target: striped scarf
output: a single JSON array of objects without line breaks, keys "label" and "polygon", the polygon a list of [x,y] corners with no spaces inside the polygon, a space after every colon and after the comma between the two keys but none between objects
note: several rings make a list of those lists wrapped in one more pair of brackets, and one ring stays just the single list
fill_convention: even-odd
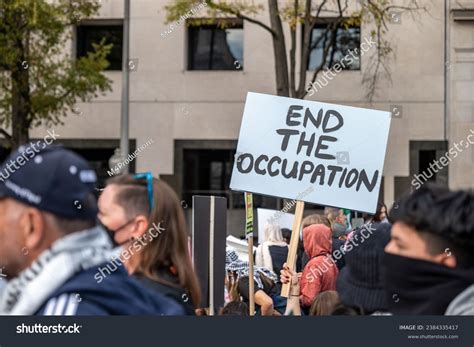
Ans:
[{"label": "striped scarf", "polygon": [[9,282],[0,294],[0,315],[34,315],[54,292],[77,273],[108,261],[107,255],[111,248],[111,243],[107,235],[101,227],[94,228],[70,234],[54,242],[52,246],[41,254],[30,266]]},{"label": "striped scarf", "polygon": [[[225,267],[227,271],[235,272],[238,280],[242,277],[249,277],[249,262],[240,260],[235,250],[229,247],[226,251],[226,263]],[[272,271],[265,268],[259,267],[254,267],[254,279],[259,289],[265,289],[262,281],[261,274],[269,279],[276,284],[278,279],[276,274]]]}]

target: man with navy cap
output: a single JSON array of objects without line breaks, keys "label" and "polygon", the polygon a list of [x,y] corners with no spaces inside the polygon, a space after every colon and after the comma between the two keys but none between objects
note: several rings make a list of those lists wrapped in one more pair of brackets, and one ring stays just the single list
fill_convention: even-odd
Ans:
[{"label": "man with navy cap", "polygon": [[49,146],[39,151],[31,151],[31,144],[19,148],[2,165],[0,172],[6,172],[6,164],[14,162],[18,163],[13,170],[8,170],[9,176],[0,180],[0,266],[2,270],[2,281],[8,281],[0,296],[0,315],[178,315],[183,313],[180,307],[170,300],[143,287],[133,279],[120,267],[100,285],[93,279],[97,269],[110,261],[112,245],[105,231],[96,224],[97,207],[94,192],[97,176],[84,159],[70,151],[58,146]]}]

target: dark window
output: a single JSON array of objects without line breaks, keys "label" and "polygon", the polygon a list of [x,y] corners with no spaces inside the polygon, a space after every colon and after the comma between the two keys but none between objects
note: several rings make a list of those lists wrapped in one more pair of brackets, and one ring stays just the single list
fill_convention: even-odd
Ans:
[{"label": "dark window", "polygon": [[93,44],[99,44],[103,38],[106,44],[112,44],[113,46],[110,53],[107,58],[110,64],[106,70],[122,70],[122,53],[123,31],[123,25],[79,25],[77,28],[77,48],[76,52],[78,58],[81,57],[86,56],[88,52],[94,51]]},{"label": "dark window", "polygon": [[218,25],[191,25],[188,29],[188,70],[233,70],[237,71],[243,69],[243,26],[241,22],[230,22],[223,28]]},{"label": "dark window", "polygon": [[325,69],[331,68],[335,63],[340,63],[342,68],[346,70],[360,70],[360,27],[348,27],[340,26],[336,29],[335,44],[331,47],[332,30],[327,28],[331,23],[320,23],[315,26],[312,32],[311,39],[311,52],[309,57],[308,70],[315,70],[321,65],[323,58],[324,48],[329,47],[326,61],[323,67]]},{"label": "dark window", "polygon": [[[184,149],[183,154],[183,199],[189,206],[193,195],[210,195],[227,197],[230,208],[244,208],[244,193],[230,191],[229,187],[234,161],[235,151],[228,149]],[[277,199],[273,197],[268,197],[256,194],[253,197],[255,207],[277,208]]]},{"label": "dark window", "polygon": [[[432,169],[430,168],[430,164],[435,162],[436,158],[436,150],[420,150],[419,153],[419,170],[418,174],[423,174],[425,178],[427,176],[429,181],[436,181],[436,172]],[[428,174],[432,174],[431,178]]]}]

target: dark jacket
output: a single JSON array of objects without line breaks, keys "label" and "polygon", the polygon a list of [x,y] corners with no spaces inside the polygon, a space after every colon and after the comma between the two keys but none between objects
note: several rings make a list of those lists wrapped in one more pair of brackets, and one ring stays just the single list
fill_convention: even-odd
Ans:
[{"label": "dark jacket", "polygon": [[158,272],[159,278],[173,285],[166,284],[147,278],[142,275],[138,275],[134,276],[146,287],[164,296],[173,301],[183,309],[186,315],[195,315],[194,305],[190,296],[188,292],[180,287],[178,277],[174,275],[169,271],[162,270]]},{"label": "dark jacket", "polygon": [[119,267],[102,281],[99,283],[93,278],[98,269],[95,267],[78,273],[53,293],[43,306],[34,315],[158,315],[183,315],[184,311],[181,306],[177,304],[172,300],[147,288],[134,278],[130,277],[123,267]]},{"label": "dark jacket", "polygon": [[332,256],[335,262],[338,269],[339,270],[340,270],[345,266],[344,251],[344,247],[345,241],[340,240],[339,238],[333,236],[332,239]]}]

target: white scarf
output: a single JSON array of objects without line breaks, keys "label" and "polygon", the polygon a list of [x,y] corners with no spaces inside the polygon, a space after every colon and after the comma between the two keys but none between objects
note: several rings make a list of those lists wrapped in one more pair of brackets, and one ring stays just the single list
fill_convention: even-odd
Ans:
[{"label": "white scarf", "polygon": [[50,297],[53,293],[78,272],[99,265],[108,261],[109,252],[112,247],[106,232],[99,226],[70,234],[56,241],[33,262],[31,266],[20,273],[18,277],[11,280],[0,294],[0,315],[33,315]]}]

